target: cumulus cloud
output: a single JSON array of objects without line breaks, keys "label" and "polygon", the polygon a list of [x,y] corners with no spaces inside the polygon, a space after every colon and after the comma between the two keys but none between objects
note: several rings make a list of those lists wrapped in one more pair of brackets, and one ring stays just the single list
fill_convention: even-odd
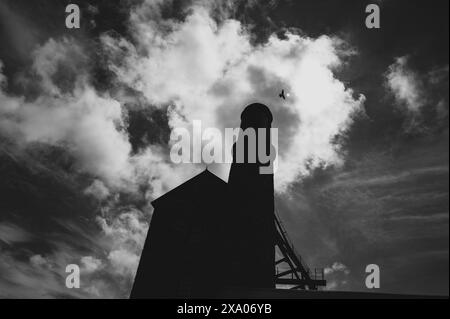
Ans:
[{"label": "cumulus cloud", "polygon": [[338,272],[341,272],[347,275],[351,272],[350,271],[347,267],[347,266],[340,262],[335,262],[330,266],[325,268],[324,271],[325,275],[327,275]]},{"label": "cumulus cloud", "polygon": [[399,104],[408,112],[415,114],[419,112],[420,108],[425,104],[425,98],[421,82],[417,73],[410,69],[407,64],[408,60],[407,56],[397,57],[393,64],[389,66],[386,77],[388,87],[394,95]]},{"label": "cumulus cloud", "polygon": [[[283,38],[273,35],[265,43],[253,44],[249,33],[239,21],[226,19],[218,23],[211,18],[210,8],[197,3],[191,7],[184,21],[163,20],[159,14],[159,2],[148,1],[130,14],[131,27],[136,30],[136,46],[125,39],[103,35],[102,41],[105,52],[111,59],[110,67],[116,74],[119,81],[141,92],[149,103],[161,108],[170,105],[168,115],[171,128],[183,126],[189,127],[193,120],[201,120],[204,128],[215,127],[220,129],[237,126],[242,107],[254,100],[269,104],[275,116],[274,126],[279,128],[279,169],[276,175],[276,189],[281,192],[311,170],[322,165],[339,165],[342,161],[338,144],[332,142],[336,135],[345,133],[352,121],[352,114],[360,109],[364,98],[354,98],[352,90],[344,86],[334,75],[334,70],[342,65],[344,57],[353,53],[340,39],[324,36],[315,39],[287,32]],[[108,187],[131,189],[138,179],[143,179],[159,190],[155,192],[159,195],[183,181],[178,176],[187,177],[199,169],[192,166],[174,167],[163,150],[149,146],[139,154],[133,154],[127,132],[124,106],[108,93],[100,94],[89,84],[87,71],[82,68],[86,59],[77,43],[70,39],[51,40],[33,52],[32,73],[40,84],[41,94],[34,100],[9,95],[4,91],[0,91],[0,122],[2,131],[21,139],[25,143],[36,141],[65,146],[76,156],[80,169],[97,177]],[[290,97],[285,103],[277,96],[280,89],[288,90]],[[153,169],[137,170],[144,165],[135,165],[149,159],[146,166],[158,166],[158,170]],[[145,175],[147,173],[159,174],[159,177]]]},{"label": "cumulus cloud", "polygon": [[[71,48],[77,52],[81,52],[74,40],[63,39],[58,41],[50,40],[33,53],[34,61],[30,73],[30,78],[23,77],[21,80],[25,85],[39,83],[37,97],[18,96],[7,92],[7,79],[0,70],[0,134],[7,137],[19,147],[26,147],[34,142],[61,147],[74,157],[77,171],[92,177],[93,181],[83,192],[105,202],[99,220],[102,231],[98,236],[98,242],[107,251],[104,256],[93,250],[93,255],[82,257],[85,252],[81,252],[72,247],[64,254],[56,248],[51,256],[36,254],[30,257],[30,262],[16,269],[18,277],[15,284],[31,287],[44,277],[50,283],[43,294],[47,297],[66,290],[58,278],[65,275],[64,266],[73,262],[80,264],[85,274],[95,275],[95,273],[110,274],[118,282],[125,280],[123,287],[111,289],[111,279],[106,278],[91,280],[77,296],[118,296],[127,297],[137,265],[148,227],[149,214],[145,215],[134,207],[124,215],[118,195],[122,192],[137,195],[141,188],[145,189],[145,199],[149,201],[181,183],[195,172],[195,167],[189,168],[174,167],[167,160],[163,149],[150,145],[140,153],[132,154],[126,126],[126,110],[123,105],[106,93],[101,95],[89,82],[86,68],[81,68],[75,71],[73,77],[69,75],[81,57],[74,57]],[[28,241],[31,235],[15,225],[3,223],[0,226],[0,241],[9,244]],[[12,290],[11,297],[15,293],[24,297],[24,291]],[[40,272],[33,281],[28,279],[34,272]],[[14,257],[12,254],[6,262],[13,262]],[[62,76],[60,66],[63,61],[64,67]],[[139,215],[139,221],[132,217]]]},{"label": "cumulus cloud", "polygon": [[114,270],[120,274],[128,276],[134,278],[135,273],[137,269],[139,261],[139,255],[124,249],[120,249],[118,250],[114,250],[109,253],[108,258],[114,266]]},{"label": "cumulus cloud", "polygon": [[328,290],[343,290],[348,284],[348,275],[350,274],[350,270],[347,266],[340,262],[335,262],[330,266],[326,267],[324,270],[325,277],[327,281],[327,286],[323,289]]},{"label": "cumulus cloud", "polygon": [[111,264],[113,271],[120,274],[124,277],[132,280],[137,269],[139,259],[145,240],[148,228],[148,224],[142,212],[134,209],[129,209],[117,215],[112,215],[112,218],[104,217],[98,217],[97,221],[102,229],[103,241],[109,252],[107,258]]},{"label": "cumulus cloud", "polygon": [[101,267],[102,263],[102,261],[101,260],[91,256],[85,256],[81,258],[81,260],[82,270],[86,272],[91,273],[97,270]]},{"label": "cumulus cloud", "polygon": [[[89,83],[86,69],[77,69],[77,65],[85,58],[80,47],[75,41],[64,38],[60,41],[50,40],[33,53],[34,59],[32,70],[35,80],[40,83],[40,95],[35,99],[29,100],[22,96],[8,95],[5,90],[0,90],[0,132],[9,136],[20,144],[25,145],[32,142],[40,142],[63,147],[73,154],[80,170],[99,178],[85,191],[95,196],[106,196],[109,188],[134,191],[143,182],[149,183],[150,188],[154,182],[160,193],[178,185],[180,181],[174,174],[178,171],[171,169],[171,164],[166,159],[166,155],[160,149],[149,147],[140,154],[131,154],[131,146],[126,128],[126,108],[108,94],[100,94]],[[6,79],[2,73],[0,63],[0,83],[4,89],[7,85]],[[163,170],[145,169],[145,165],[150,166],[155,165]],[[144,175],[151,172],[160,176]],[[22,81],[31,82],[30,78]],[[65,79],[61,84],[61,76]],[[64,64],[63,71],[59,68]],[[195,171],[195,167],[189,170]]]},{"label": "cumulus cloud", "polygon": [[115,185],[125,174],[130,147],[126,133],[122,128],[123,124],[122,111],[119,103],[108,96],[101,96],[85,82],[82,75],[74,79],[72,92],[64,93],[54,77],[61,61],[66,62],[65,66],[72,65],[69,48],[76,48],[77,44],[64,39],[60,42],[50,40],[44,45],[35,51],[34,58],[33,70],[37,78],[41,80],[41,93],[35,100],[29,101],[22,97],[12,96],[0,90],[0,126],[2,132],[12,136],[23,144],[37,141],[66,147],[75,155],[82,170],[100,177]]},{"label": "cumulus cloud", "polygon": [[[125,39],[103,36],[104,45],[112,56],[126,58],[120,63],[111,63],[110,67],[123,82],[141,92],[153,104],[160,107],[171,105],[169,123],[171,127],[188,126],[195,120],[201,120],[203,127],[215,127],[220,129],[239,126],[239,115],[244,105],[256,101],[263,102],[270,106],[275,116],[275,124],[280,130],[279,167],[276,177],[276,189],[283,192],[293,182],[319,165],[338,165],[343,160],[338,154],[339,145],[332,144],[333,137],[344,132],[352,122],[352,114],[361,108],[364,97],[354,98],[351,89],[346,88],[334,75],[334,70],[342,65],[344,57],[353,53],[340,39],[324,36],[315,39],[287,32],[283,38],[273,35],[264,43],[253,45],[249,33],[241,23],[232,19],[226,19],[218,23],[212,19],[208,8],[197,4],[190,8],[188,15],[182,22],[162,20],[158,13],[158,4],[148,0],[145,5],[132,13],[131,22],[136,32],[135,45]],[[286,102],[279,101],[278,94],[282,88],[291,94]],[[153,13],[148,13],[150,7]]]},{"label": "cumulus cloud", "polygon": [[97,179],[92,182],[92,184],[85,189],[85,194],[91,195],[92,196],[100,200],[103,200],[107,198],[110,194],[109,189],[105,186],[103,182]]},{"label": "cumulus cloud", "polygon": [[[342,40],[326,36],[312,38],[288,32],[282,37],[273,35],[263,43],[254,44],[245,26],[221,13],[219,23],[211,17],[212,6],[197,1],[187,12],[186,18],[181,21],[161,18],[159,1],[147,1],[130,14],[130,27],[136,31],[134,41],[108,35],[102,35],[102,47],[119,82],[139,92],[153,107],[168,109],[169,127],[190,127],[193,120],[201,120],[203,127],[225,128],[239,126],[239,115],[245,105],[257,101],[270,105],[274,115],[274,126],[279,128],[279,168],[276,175],[276,190],[282,192],[312,169],[322,165],[339,165],[342,161],[340,145],[331,142],[337,134],[344,134],[352,122],[352,115],[361,109],[365,97],[357,97],[335,77],[335,70],[342,66],[346,56],[354,53]],[[145,189],[145,200],[150,201],[193,176],[200,168],[194,165],[174,165],[169,159],[166,145],[148,145],[133,153],[127,128],[127,107],[114,92],[99,92],[92,84],[83,47],[73,39],[62,38],[48,41],[32,52],[32,68],[20,79],[25,87],[31,86],[39,93],[35,96],[17,96],[7,90],[7,79],[0,70],[0,133],[24,147],[35,142],[62,147],[74,157],[78,171],[91,177],[92,183],[85,189],[85,193],[103,201],[97,221],[102,231],[94,238],[103,252],[80,252],[71,247],[57,247],[52,254],[33,254],[27,263],[18,263],[20,273],[15,274],[15,283],[38,288],[40,280],[47,280],[44,296],[53,296],[64,289],[62,285],[65,265],[75,262],[80,264],[88,282],[79,293],[69,292],[69,296],[111,296],[111,282],[126,282],[121,289],[121,296],[126,296],[136,270],[148,228],[148,220],[151,212],[121,203],[121,193],[136,194]],[[8,243],[27,240],[27,236],[3,224],[0,240]],[[15,256],[7,255],[0,266],[9,270]],[[290,94],[286,101],[279,100],[278,93],[282,89]],[[106,273],[115,280],[103,280],[96,277],[99,272]],[[2,295],[15,295],[13,290]]]},{"label": "cumulus cloud", "polygon": [[[31,70],[20,79],[24,85],[32,85],[39,93],[36,97],[13,95],[7,91],[7,79],[0,70],[0,134],[7,137],[19,147],[26,147],[34,142],[61,147],[74,157],[77,171],[92,177],[93,181],[83,192],[102,201],[101,214],[97,217],[102,231],[96,237],[100,246],[106,251],[104,256],[94,249],[91,256],[72,247],[65,249],[71,253],[63,253],[56,247],[51,256],[36,254],[30,257],[30,262],[16,269],[18,278],[15,284],[29,286],[37,284],[39,278],[45,278],[50,283],[43,294],[48,297],[60,292],[67,293],[59,278],[64,275],[65,265],[72,263],[80,264],[83,272],[91,278],[77,296],[127,297],[137,265],[148,227],[149,213],[145,214],[134,207],[130,207],[124,213],[119,197],[119,193],[127,193],[140,198],[141,188],[145,190],[145,200],[149,201],[176,186],[197,172],[196,167],[175,167],[168,161],[164,149],[150,144],[139,153],[132,153],[126,126],[126,107],[107,93],[101,94],[90,84],[88,70],[83,63],[84,57],[78,43],[72,39],[50,40],[34,51]],[[15,225],[1,223],[0,241],[10,244],[28,241],[31,235]],[[111,289],[111,281],[124,282],[120,288]],[[40,272],[35,280],[29,280],[28,273]],[[14,290],[19,295],[23,296],[24,291]],[[14,262],[12,254],[8,262]],[[54,246],[61,244],[54,241]]]}]

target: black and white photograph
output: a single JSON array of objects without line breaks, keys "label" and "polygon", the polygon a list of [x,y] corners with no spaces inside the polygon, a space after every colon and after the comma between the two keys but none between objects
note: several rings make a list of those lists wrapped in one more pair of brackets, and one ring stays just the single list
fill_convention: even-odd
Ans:
[{"label": "black and white photograph", "polygon": [[[128,299],[175,299],[171,312],[179,314],[268,316],[276,313],[272,300],[290,300],[294,305],[302,299],[449,299],[449,0],[97,0],[0,0],[0,299]],[[207,300],[225,301],[221,307],[210,306]]]}]

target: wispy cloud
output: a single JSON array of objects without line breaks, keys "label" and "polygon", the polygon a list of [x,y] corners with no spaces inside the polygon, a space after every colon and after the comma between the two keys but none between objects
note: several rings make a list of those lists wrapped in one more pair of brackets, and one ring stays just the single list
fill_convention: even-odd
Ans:
[{"label": "wispy cloud", "polygon": [[18,243],[30,241],[33,237],[31,234],[22,228],[16,225],[7,222],[4,222],[0,223],[0,241],[2,241],[7,244],[11,245],[15,243]]},{"label": "wispy cloud", "polygon": [[[394,96],[396,108],[404,114],[406,122],[405,126],[406,132],[415,131],[425,131],[431,127],[439,127],[441,122],[448,119],[448,89],[448,65],[433,68],[426,72],[415,70],[410,63],[410,56],[402,56],[396,58],[394,63],[389,66],[385,74],[386,85],[390,93]],[[426,122],[433,113],[431,124]]]}]

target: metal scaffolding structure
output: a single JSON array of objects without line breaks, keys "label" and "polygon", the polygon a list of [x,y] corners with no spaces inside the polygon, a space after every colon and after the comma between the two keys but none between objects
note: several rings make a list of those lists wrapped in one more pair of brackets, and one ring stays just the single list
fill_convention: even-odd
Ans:
[{"label": "metal scaffolding structure", "polygon": [[299,289],[316,290],[321,286],[326,286],[326,281],[324,277],[324,270],[321,268],[315,268],[313,272],[307,265],[302,258],[296,251],[286,232],[280,219],[276,212],[274,212],[274,218],[276,229],[276,234],[275,236],[276,240],[275,244],[278,248],[282,256],[282,258],[276,261],[275,266],[285,263],[289,269],[279,272],[277,267],[276,278],[275,283],[281,285],[292,285],[292,289]]}]

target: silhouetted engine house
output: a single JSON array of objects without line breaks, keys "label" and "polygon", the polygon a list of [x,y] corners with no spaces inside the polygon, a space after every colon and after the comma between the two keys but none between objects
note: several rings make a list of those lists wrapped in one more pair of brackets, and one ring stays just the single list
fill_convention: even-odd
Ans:
[{"label": "silhouetted engine house", "polygon": [[[203,296],[212,297],[221,293],[226,289],[275,288],[275,238],[273,174],[260,174],[259,169],[264,163],[248,163],[247,156],[241,164],[236,162],[236,143],[233,149],[234,158],[230,171],[228,183],[206,170],[152,202],[154,211],[150,227],[137,272],[131,298],[173,297]],[[269,135],[273,115],[265,105],[255,103],[246,107],[241,115],[241,128],[266,128]],[[248,140],[244,140],[245,149],[248,149]],[[266,138],[269,148],[271,138]]]}]

